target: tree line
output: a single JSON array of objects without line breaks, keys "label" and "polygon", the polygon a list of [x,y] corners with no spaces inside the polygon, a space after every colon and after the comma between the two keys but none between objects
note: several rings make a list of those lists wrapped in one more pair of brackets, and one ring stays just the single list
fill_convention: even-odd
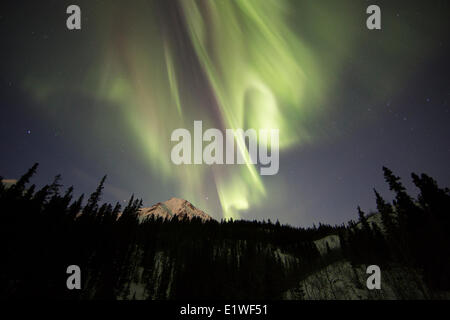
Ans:
[{"label": "tree line", "polygon": [[[0,298],[17,298],[34,297],[58,299],[169,299],[186,298],[209,299],[280,299],[283,293],[308,275],[335,261],[347,259],[357,264],[376,262],[388,266],[396,263],[409,266],[421,272],[428,286],[441,290],[449,289],[449,279],[446,273],[450,265],[450,243],[449,228],[450,190],[439,188],[434,180],[426,175],[413,175],[413,182],[421,190],[417,200],[410,197],[398,178],[389,169],[384,168],[385,179],[396,196],[392,204],[387,202],[375,191],[377,206],[383,225],[370,224],[366,215],[359,208],[359,223],[352,222],[347,225],[333,226],[323,224],[308,228],[295,227],[270,221],[245,221],[241,220],[203,221],[199,218],[189,219],[174,217],[170,220],[152,216],[144,220],[138,215],[143,201],[132,196],[124,208],[119,204],[102,203],[101,198],[106,176],[102,178],[96,190],[85,199],[84,195],[74,199],[72,186],[63,191],[60,176],[38,190],[30,182],[38,167],[37,163],[9,188],[0,183],[0,246],[3,256],[0,262]],[[82,272],[82,290],[68,290],[66,286],[66,268],[70,265],[78,265]],[[339,235],[342,247],[320,254],[314,241],[333,234]]]}]

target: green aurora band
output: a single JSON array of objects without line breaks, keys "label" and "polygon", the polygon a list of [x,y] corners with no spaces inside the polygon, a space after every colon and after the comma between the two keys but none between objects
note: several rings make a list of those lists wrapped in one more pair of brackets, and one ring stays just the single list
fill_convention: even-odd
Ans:
[{"label": "green aurora band", "polygon": [[[269,190],[265,182],[254,165],[189,165],[175,166],[170,160],[170,135],[175,128],[192,128],[194,120],[202,120],[204,128],[280,129],[280,154],[329,137],[316,123],[323,114],[337,112],[329,101],[332,94],[339,86],[339,76],[343,64],[351,57],[358,59],[357,49],[366,17],[363,6],[344,1],[228,0],[179,1],[135,1],[131,9],[125,1],[92,6],[89,10],[81,5],[92,22],[87,37],[97,40],[96,63],[81,76],[73,77],[84,81],[56,81],[42,71],[29,74],[24,81],[25,86],[42,105],[50,105],[52,94],[69,90],[116,105],[147,156],[148,169],[165,180],[179,183],[178,194],[206,211],[213,210],[201,195],[205,193],[207,179],[213,179],[224,218],[240,218],[243,212],[276,197],[276,190]],[[398,87],[399,78],[385,76],[385,80],[366,84],[369,102],[386,96]],[[384,56],[399,57],[409,49],[404,43],[385,43]],[[375,72],[378,78],[387,74],[375,64],[362,68],[361,72]],[[390,31],[407,39],[412,34],[405,28],[397,26]],[[239,149],[249,160],[244,141],[238,141]],[[396,68],[407,70],[405,59],[397,62]],[[378,91],[376,98],[369,89],[375,85]],[[66,65],[75,74],[83,72]]]}]

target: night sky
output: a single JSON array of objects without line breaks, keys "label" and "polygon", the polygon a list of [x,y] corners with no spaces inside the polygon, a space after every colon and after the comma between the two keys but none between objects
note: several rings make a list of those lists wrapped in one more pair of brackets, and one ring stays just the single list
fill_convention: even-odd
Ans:
[{"label": "night sky", "polygon": [[[450,186],[450,84],[449,1],[304,1],[300,0],[132,1],[3,1],[0,7],[1,58],[0,89],[0,174],[5,179],[16,179],[37,161],[41,164],[33,183],[50,183],[56,174],[62,174],[65,187],[74,186],[77,194],[93,192],[104,173],[108,177],[103,200],[124,202],[133,193],[144,200],[145,207],[175,197],[184,198],[217,219],[224,217],[278,220],[282,223],[306,226],[319,223],[339,224],[355,218],[358,204],[367,212],[375,209],[374,186],[387,198],[391,196],[384,182],[381,167],[387,166],[403,179],[413,195],[410,172],[428,173],[442,186]],[[192,129],[194,120],[202,120],[204,128],[280,128],[280,170],[275,176],[253,175],[255,168],[244,165],[174,165],[170,159],[172,131],[177,128]],[[71,4],[79,4],[82,14],[82,30],[70,31],[66,28],[66,7]],[[382,30],[368,30],[366,8],[371,4],[380,5],[382,13]]]}]

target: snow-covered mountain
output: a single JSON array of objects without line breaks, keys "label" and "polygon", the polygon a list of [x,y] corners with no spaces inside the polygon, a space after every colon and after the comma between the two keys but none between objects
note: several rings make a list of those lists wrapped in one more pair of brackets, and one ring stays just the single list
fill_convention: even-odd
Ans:
[{"label": "snow-covered mountain", "polygon": [[149,208],[144,208],[140,209],[140,214],[141,220],[151,216],[160,217],[171,220],[175,215],[179,218],[188,218],[189,220],[193,218],[199,218],[203,221],[209,221],[213,219],[213,218],[201,210],[195,207],[188,201],[183,199],[177,198],[172,198],[166,201],[158,203]]}]

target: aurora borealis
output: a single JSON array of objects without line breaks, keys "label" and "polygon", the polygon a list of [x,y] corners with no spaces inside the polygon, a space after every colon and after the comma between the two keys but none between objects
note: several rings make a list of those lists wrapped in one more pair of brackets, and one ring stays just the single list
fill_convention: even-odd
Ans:
[{"label": "aurora borealis", "polygon": [[[2,148],[1,173],[11,180],[37,160],[42,166],[42,180],[61,172],[65,183],[73,183],[79,192],[90,192],[104,173],[109,176],[105,198],[122,201],[134,193],[148,205],[175,197],[184,198],[216,218],[277,219],[285,223],[308,225],[320,221],[340,223],[353,216],[357,205],[373,207],[372,186],[382,190],[381,166],[386,164],[403,176],[412,171],[425,171],[449,184],[449,105],[448,66],[448,3],[441,1],[418,2],[399,1],[394,4],[381,1],[383,27],[382,31],[369,31],[365,26],[367,1],[210,0],[158,1],[75,1],[82,9],[82,30],[69,32],[65,27],[65,8],[71,3],[60,1],[5,6],[1,12],[2,36],[5,42],[2,64]],[[280,132],[280,173],[273,177],[260,177],[256,165],[174,165],[170,160],[170,135],[177,127],[191,130],[194,120],[202,120],[204,126],[223,129],[254,128],[277,128]]]}]

